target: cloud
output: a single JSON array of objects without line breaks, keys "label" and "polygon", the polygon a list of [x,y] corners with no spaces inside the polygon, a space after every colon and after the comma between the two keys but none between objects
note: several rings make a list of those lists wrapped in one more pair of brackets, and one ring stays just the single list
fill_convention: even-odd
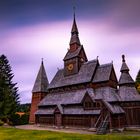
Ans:
[{"label": "cloud", "polygon": [[101,0],[78,0],[74,1],[74,0],[70,1],[62,0],[41,0],[41,2],[38,0],[7,0],[3,1],[0,1],[0,27],[1,31],[3,31],[9,28],[17,28],[23,26],[30,26],[42,23],[43,22],[54,22],[66,20],[70,20],[74,11],[72,9],[74,4],[76,7],[76,14],[79,19],[88,20],[93,20],[99,22],[108,22],[108,24],[116,29],[121,28],[122,30],[126,29],[127,30],[135,27],[136,28],[140,28],[140,7],[139,9],[140,1],[138,0],[105,0],[107,1]]},{"label": "cloud", "polygon": [[[68,1],[60,0],[60,3],[54,4],[55,0],[50,0],[48,1],[44,0],[41,2],[36,0],[34,1],[22,0],[17,2],[17,0],[9,1],[9,4],[7,1],[0,1],[0,27],[1,31],[0,36],[0,52],[8,56],[8,58],[15,74],[14,81],[18,82],[20,97],[21,95],[21,102],[29,102],[31,98],[31,91],[38,71],[41,63],[41,58],[44,58],[44,63],[48,77],[50,82],[54,76],[56,72],[58,67],[63,69],[63,59],[66,53],[69,46],[71,26],[72,26],[72,1]],[[140,42],[139,38],[140,34],[139,25],[139,1],[135,0],[132,1],[128,0],[114,0],[112,3],[112,0],[97,0],[93,1],[89,0],[77,0],[76,3],[77,7],[76,12],[77,23],[80,34],[79,35],[81,43],[83,44],[88,58],[90,60],[94,59],[99,55],[99,60],[101,64],[105,63],[109,63],[113,60],[114,65],[117,75],[118,79],[120,75],[121,59],[121,55],[124,54],[126,55],[126,61],[131,71],[132,76],[134,79],[139,69],[138,60],[140,60]],[[64,8],[62,11],[62,7]]]},{"label": "cloud", "polygon": [[[65,27],[66,22],[61,22],[59,23],[45,24],[35,25],[37,26],[19,28],[18,30],[10,30],[5,37],[1,38],[0,39],[1,44],[0,51],[6,55],[7,55],[10,62],[13,67],[13,71],[15,75],[14,81],[18,82],[19,90],[20,93],[27,90],[26,87],[30,85],[30,91],[28,87],[28,89],[29,93],[27,94],[31,95],[31,92],[37,73],[40,66],[41,58],[44,58],[44,63],[46,67],[46,72],[47,70],[49,80],[51,80],[56,72],[58,67],[63,67],[63,61],[62,61],[65,54],[69,45],[68,45],[70,34],[65,34],[65,32],[70,32],[66,25]],[[24,101],[24,98],[22,98],[22,101]],[[63,55],[59,55],[59,53],[61,54]],[[21,98],[23,95],[22,93]]]}]

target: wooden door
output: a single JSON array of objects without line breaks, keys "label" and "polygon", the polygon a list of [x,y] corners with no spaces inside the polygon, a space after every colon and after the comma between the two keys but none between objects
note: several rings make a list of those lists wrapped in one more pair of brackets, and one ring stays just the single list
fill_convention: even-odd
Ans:
[{"label": "wooden door", "polygon": [[61,114],[55,114],[55,125],[59,127],[60,126],[62,125],[62,118]]}]

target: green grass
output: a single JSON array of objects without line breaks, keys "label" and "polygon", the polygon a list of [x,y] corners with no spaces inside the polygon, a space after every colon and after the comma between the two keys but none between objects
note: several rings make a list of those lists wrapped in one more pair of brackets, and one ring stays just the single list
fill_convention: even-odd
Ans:
[{"label": "green grass", "polygon": [[8,128],[0,127],[0,140],[140,140],[140,136],[138,136],[132,135],[134,136],[120,134],[116,134],[100,135],[91,134],[89,135],[81,134],[77,134],[63,133],[47,131],[39,130],[22,130],[14,128]]}]

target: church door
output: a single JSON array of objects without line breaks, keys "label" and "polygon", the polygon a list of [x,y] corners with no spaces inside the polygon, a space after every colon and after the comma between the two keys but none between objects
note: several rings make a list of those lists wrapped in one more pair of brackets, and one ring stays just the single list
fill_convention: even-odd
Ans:
[{"label": "church door", "polygon": [[59,127],[62,125],[62,117],[60,113],[59,114],[55,114],[55,125]]}]

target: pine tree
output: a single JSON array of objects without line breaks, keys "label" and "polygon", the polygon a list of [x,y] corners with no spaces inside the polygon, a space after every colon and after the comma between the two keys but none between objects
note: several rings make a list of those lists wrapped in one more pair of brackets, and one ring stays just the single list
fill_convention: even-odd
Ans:
[{"label": "pine tree", "polygon": [[12,72],[11,67],[7,58],[5,55],[1,55],[0,58],[0,118],[5,118],[5,120],[7,120],[15,113],[17,108],[18,108],[19,104],[19,94],[17,93],[18,89],[16,86],[16,83],[13,83],[12,78],[13,80],[14,74]]},{"label": "pine tree", "polygon": [[140,70],[139,70],[136,77],[136,87],[139,93],[140,93]]}]

